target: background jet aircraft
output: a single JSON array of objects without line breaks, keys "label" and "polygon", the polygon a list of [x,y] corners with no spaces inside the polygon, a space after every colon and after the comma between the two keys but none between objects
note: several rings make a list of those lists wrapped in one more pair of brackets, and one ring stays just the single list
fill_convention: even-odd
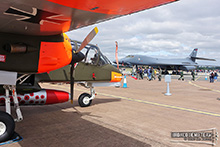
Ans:
[{"label": "background jet aircraft", "polygon": [[124,58],[120,59],[119,62],[120,64],[135,65],[147,65],[152,66],[155,68],[160,68],[170,70],[183,70],[187,71],[196,69],[196,65],[197,67],[198,65],[195,61],[197,60],[195,59],[204,60],[215,61],[214,59],[210,59],[206,58],[197,57],[197,53],[198,49],[197,48],[192,51],[192,52],[189,56],[189,57],[181,59],[169,59],[155,58],[147,56],[141,55],[129,55]]}]

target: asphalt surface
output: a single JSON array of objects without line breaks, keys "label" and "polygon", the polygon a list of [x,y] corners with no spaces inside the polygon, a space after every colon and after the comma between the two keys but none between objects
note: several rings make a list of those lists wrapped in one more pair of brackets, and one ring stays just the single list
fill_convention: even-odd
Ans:
[{"label": "asphalt surface", "polygon": [[[171,96],[165,96],[166,90],[166,84],[163,79],[160,81],[135,80],[127,76],[127,84],[128,88],[100,87],[96,88],[97,95],[90,107],[82,108],[77,105],[77,97],[83,92],[89,90],[76,85],[75,94],[75,98],[74,105],[66,103],[47,106],[21,107],[25,119],[21,122],[16,124],[16,132],[20,134],[24,139],[22,141],[4,146],[32,146],[30,147],[45,146],[62,146],[66,147],[73,146],[87,146],[91,147],[102,146],[127,146],[131,147],[138,146],[153,146],[157,147],[172,146],[176,147],[195,146],[210,146],[210,145],[194,143],[176,143],[172,142],[171,132],[178,132],[192,130],[198,130],[214,128],[220,131],[220,82],[210,83],[206,80],[204,75],[197,75],[195,81],[190,81],[191,77],[186,75],[185,81],[181,81],[177,80],[178,76],[172,76],[172,80],[170,84],[170,88]],[[68,91],[69,85],[62,85],[42,84],[43,87]],[[219,145],[217,140],[217,147]]]}]

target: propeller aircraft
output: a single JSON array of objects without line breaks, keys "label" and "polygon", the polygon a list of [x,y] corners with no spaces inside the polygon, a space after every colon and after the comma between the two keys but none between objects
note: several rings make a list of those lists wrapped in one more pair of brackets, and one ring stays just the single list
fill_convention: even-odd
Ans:
[{"label": "propeller aircraft", "polygon": [[[178,0],[140,0],[136,1],[130,0],[124,0],[112,1],[104,0],[100,1],[96,0],[91,1],[83,0],[40,0],[36,1],[24,0],[1,0],[0,15],[1,20],[0,27],[0,85],[3,85],[5,92],[5,111],[0,111],[0,142],[7,140],[13,135],[15,126],[15,121],[18,122],[24,120],[19,105],[18,100],[16,83],[24,81],[32,74],[38,74],[52,71],[61,68],[70,64],[70,70],[71,100],[73,100],[74,78],[72,75],[74,74],[74,64],[84,59],[84,55],[80,51],[88,44],[97,33],[97,29],[92,30],[76,51],[72,50],[71,41],[65,33],[66,32],[101,22],[137,12],[147,9],[177,1]],[[9,93],[12,93],[12,97],[17,118],[14,120],[11,114],[11,107]],[[56,95],[53,90],[51,95]]]},{"label": "propeller aircraft", "polygon": [[[86,88],[90,88],[90,94],[84,93],[79,96],[78,102],[81,107],[86,107],[90,105],[92,101],[95,97],[95,87],[120,86],[121,84],[122,75],[118,69],[112,65],[106,56],[102,54],[101,50],[95,45],[91,44],[87,44],[82,51],[85,53],[85,58],[81,62],[75,63],[74,68],[75,69],[73,75],[74,79],[74,83],[76,83]],[[68,65],[53,71],[45,73],[37,74],[33,74],[21,80],[16,83],[17,90],[18,96],[17,94],[18,100],[20,105],[44,105],[65,102],[69,100],[69,93],[62,91],[45,89],[41,88],[40,83],[54,83],[52,84],[61,83],[70,84],[71,78],[70,74],[71,64]],[[82,42],[76,41],[71,41],[72,46],[74,50],[80,46]],[[3,97],[4,91],[3,87],[0,87],[0,94],[3,94],[0,97],[0,104],[4,104],[4,95]],[[56,93],[55,95],[59,94],[59,96],[53,96],[52,92]],[[42,96],[44,92],[48,93],[44,96]],[[8,96],[11,98],[11,103],[13,102],[12,97]]]}]

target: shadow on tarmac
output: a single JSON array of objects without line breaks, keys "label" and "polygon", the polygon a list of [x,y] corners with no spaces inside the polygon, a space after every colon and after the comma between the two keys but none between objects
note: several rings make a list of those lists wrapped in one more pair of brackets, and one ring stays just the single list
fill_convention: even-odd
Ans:
[{"label": "shadow on tarmac", "polygon": [[[90,113],[80,113],[75,111],[68,113],[61,110],[66,109],[73,109],[71,103],[65,103],[63,104],[59,104],[47,106],[26,107],[22,107],[22,109],[24,120],[20,123],[16,123],[16,131],[23,137],[22,141],[18,142],[19,145],[24,147],[28,146],[35,147],[63,147],[61,146],[70,147],[78,147],[87,146],[91,147],[100,146],[115,146],[113,147],[130,146],[134,147],[137,146],[141,146],[150,147],[151,145],[141,142],[132,138],[109,129],[86,120],[82,119],[81,116],[86,115],[90,115]],[[104,99],[96,99],[95,104],[103,103]],[[113,102],[112,98],[108,100],[104,102]]]},{"label": "shadow on tarmac", "polygon": [[104,99],[100,98],[98,98],[93,101],[92,102],[91,106],[92,105],[96,105],[106,103],[117,102],[121,101],[121,99],[117,99],[113,98],[115,99],[111,98],[110,99],[106,98],[102,98]]}]

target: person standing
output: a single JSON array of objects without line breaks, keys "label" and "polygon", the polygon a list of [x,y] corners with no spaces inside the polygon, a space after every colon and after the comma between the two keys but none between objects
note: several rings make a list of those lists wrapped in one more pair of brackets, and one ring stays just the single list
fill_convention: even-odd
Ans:
[{"label": "person standing", "polygon": [[140,80],[141,79],[143,79],[143,70],[141,66],[139,69]]},{"label": "person standing", "polygon": [[140,79],[140,73],[139,75],[140,69],[140,67],[138,67],[136,71],[136,73],[137,77],[135,78]]},{"label": "person standing", "polygon": [[151,76],[152,70],[151,72],[151,67],[149,67],[148,70],[148,78],[150,82],[151,80]]},{"label": "person standing", "polygon": [[192,81],[195,81],[195,73],[193,69],[191,72],[192,77]]},{"label": "person standing", "polygon": [[154,71],[154,70],[152,66],[150,71],[151,73],[151,80],[155,80]]},{"label": "person standing", "polygon": [[214,72],[211,71],[210,76],[210,83],[213,83],[214,81]]},{"label": "person standing", "polygon": [[144,69],[144,77],[147,77],[148,80],[148,72],[146,71],[148,71],[146,67]]},{"label": "person standing", "polygon": [[154,79],[156,79],[157,75],[157,71],[158,70],[154,69]]},{"label": "person standing", "polygon": [[134,65],[132,69],[132,76],[135,76],[136,72],[136,66]]},{"label": "person standing", "polygon": [[184,81],[184,75],[182,70],[180,73],[180,77],[177,79],[180,80]]},{"label": "person standing", "polygon": [[159,68],[158,79],[160,82],[161,80],[162,74],[162,70],[163,69]]},{"label": "person standing", "polygon": [[218,75],[216,71],[214,71],[214,82],[218,81],[217,80]]}]

